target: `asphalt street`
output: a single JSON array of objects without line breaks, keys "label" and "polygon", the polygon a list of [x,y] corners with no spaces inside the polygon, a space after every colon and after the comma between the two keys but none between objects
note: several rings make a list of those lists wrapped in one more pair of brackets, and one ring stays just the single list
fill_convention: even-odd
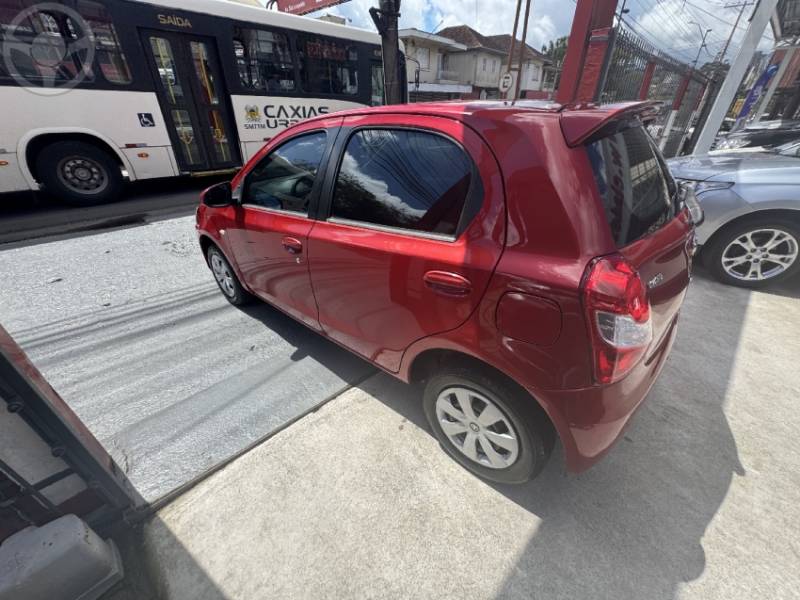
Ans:
[{"label": "asphalt street", "polygon": [[0,270],[5,284],[0,289],[0,321],[123,468],[146,501],[155,501],[243,450],[373,371],[369,365],[262,303],[239,311],[222,298],[201,256],[195,235],[193,217],[184,217],[94,234],[0,249]]},{"label": "asphalt street", "polygon": [[193,214],[199,200],[199,192],[206,187],[222,180],[221,175],[216,177],[159,179],[131,183],[125,189],[123,195],[118,201],[104,205],[84,207],[70,207],[43,192],[30,192],[0,195],[0,244],[28,245],[44,239],[64,239],[89,232],[139,225],[160,220]]}]

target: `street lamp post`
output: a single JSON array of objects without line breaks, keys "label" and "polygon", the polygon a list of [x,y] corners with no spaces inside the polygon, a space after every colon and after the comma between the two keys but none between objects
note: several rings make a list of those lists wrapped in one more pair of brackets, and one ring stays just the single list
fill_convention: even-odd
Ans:
[{"label": "street lamp post", "polygon": [[692,69],[695,70],[702,50],[707,46],[705,42],[707,36],[713,29],[709,28],[703,31],[702,27],[698,22],[691,21],[690,24],[694,24],[698,26],[702,36],[701,43],[698,49],[697,55],[692,64]]}]

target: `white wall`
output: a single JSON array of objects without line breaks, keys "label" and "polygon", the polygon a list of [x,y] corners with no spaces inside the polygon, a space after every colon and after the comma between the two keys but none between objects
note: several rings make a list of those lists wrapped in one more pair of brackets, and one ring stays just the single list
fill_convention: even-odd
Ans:
[{"label": "white wall", "polygon": [[[526,90],[537,91],[542,89],[543,77],[543,61],[534,60],[524,61],[523,66],[522,79],[520,85],[520,90]],[[504,59],[503,70],[505,73],[507,61]]]},{"label": "white wall", "polygon": [[474,85],[481,87],[498,87],[500,77],[503,71],[502,64],[502,55],[480,51],[476,51],[469,53],[475,55],[475,78]]},{"label": "white wall", "polygon": [[[403,40],[405,45],[407,57],[415,59],[420,62],[420,75],[419,79],[420,83],[434,83],[438,78],[441,61],[442,50],[440,46],[411,38],[407,38]],[[414,82],[415,72],[417,68],[417,63],[412,60],[407,60],[406,65],[408,81]],[[427,58],[427,66],[425,62]]]}]

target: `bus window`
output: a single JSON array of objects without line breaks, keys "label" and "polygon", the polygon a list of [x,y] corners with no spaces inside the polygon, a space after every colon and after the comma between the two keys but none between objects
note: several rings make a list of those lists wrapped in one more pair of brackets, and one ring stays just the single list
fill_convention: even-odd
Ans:
[{"label": "bus window", "polygon": [[248,68],[244,43],[238,39],[234,39],[233,42],[234,52],[240,84],[245,88],[251,88],[252,84]]},{"label": "bus window", "polygon": [[[23,20],[18,20],[18,14],[37,5],[36,0],[0,0],[0,45],[4,45],[9,54],[3,61],[5,67],[10,67],[10,73],[3,69],[2,74],[21,78],[29,85],[41,84],[49,86],[74,80],[81,71],[82,60],[88,55],[88,49],[84,46],[74,43],[65,22],[63,13],[58,12],[32,11]],[[92,79],[91,69],[87,68],[81,76],[85,79]],[[36,53],[24,50],[33,46],[35,40]],[[18,22],[15,28],[10,25],[16,18]],[[89,32],[80,32],[80,36],[86,36]]]},{"label": "bus window", "polygon": [[[234,52],[236,53],[240,79],[243,86],[248,89],[272,92],[290,92],[295,90],[295,79],[293,62],[287,37],[283,34],[263,30],[247,29],[235,27],[234,32]],[[237,43],[241,46],[243,64],[239,60],[239,50]]]},{"label": "bus window", "polygon": [[[103,76],[109,83],[123,85],[131,83],[132,79],[125,56],[121,49],[118,37],[106,8],[100,3],[88,0],[79,0],[77,7],[78,11],[87,22],[93,34],[95,49],[96,61]],[[71,21],[67,27],[72,31]]]},{"label": "bus window", "polygon": [[303,82],[304,91],[312,93],[318,93],[344,95],[356,95],[358,91],[358,49],[335,41],[318,38],[298,37],[298,47],[300,70],[300,77]]}]

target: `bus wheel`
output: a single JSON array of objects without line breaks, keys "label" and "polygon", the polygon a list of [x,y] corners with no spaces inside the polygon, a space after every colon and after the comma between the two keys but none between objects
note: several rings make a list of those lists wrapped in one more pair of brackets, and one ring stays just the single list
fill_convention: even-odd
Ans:
[{"label": "bus wheel", "polygon": [[121,192],[124,182],[119,164],[106,152],[90,144],[78,141],[63,141],[46,146],[39,154],[36,161],[38,175],[47,190],[59,200],[71,205],[82,206],[106,203],[117,199]]}]

